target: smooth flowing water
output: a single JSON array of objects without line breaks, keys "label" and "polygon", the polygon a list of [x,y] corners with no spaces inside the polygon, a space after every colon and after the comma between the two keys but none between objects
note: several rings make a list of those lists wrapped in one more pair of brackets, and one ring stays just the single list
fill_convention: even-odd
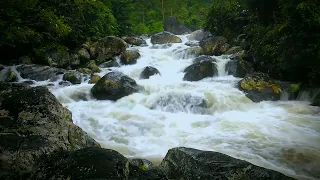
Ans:
[{"label": "smooth flowing water", "polygon": [[[183,69],[192,63],[194,56],[184,53],[183,49],[189,48],[183,44],[187,41],[187,35],[181,36],[183,42],[171,46],[165,45],[152,46],[149,38],[147,47],[134,47],[139,50],[141,55],[137,64],[111,68],[120,71],[134,79],[146,89],[142,92],[136,93],[114,102],[108,101],[99,101],[90,97],[90,90],[93,85],[86,83],[65,87],[53,86],[51,90],[61,103],[72,111],[74,123],[82,128],[105,148],[114,149],[128,157],[136,157],[145,158],[159,163],[169,148],[181,146],[221,152],[248,161],[257,165],[276,170],[293,176],[299,179],[320,179],[320,108],[308,106],[309,102],[303,101],[286,101],[253,103],[244,94],[233,86],[241,79],[225,75],[225,65],[228,60],[228,56],[216,57],[219,77],[207,78],[197,82],[187,82],[182,80],[184,75]],[[145,80],[139,80],[140,73],[146,65],[155,67],[162,73]],[[206,101],[209,107],[207,108],[201,106],[202,101]],[[109,69],[102,69],[101,76],[107,73]],[[47,82],[38,82],[37,85],[42,85]],[[82,100],[86,96],[86,101]]]}]

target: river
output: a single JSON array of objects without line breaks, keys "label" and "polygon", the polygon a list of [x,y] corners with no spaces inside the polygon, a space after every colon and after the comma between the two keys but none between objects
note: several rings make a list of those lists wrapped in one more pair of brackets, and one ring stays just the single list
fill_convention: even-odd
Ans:
[{"label": "river", "polygon": [[[115,102],[107,101],[99,101],[90,97],[90,90],[93,85],[86,83],[65,87],[54,86],[49,88],[64,106],[72,111],[74,123],[82,128],[105,148],[115,149],[127,157],[138,157],[148,159],[156,163],[160,162],[170,148],[181,146],[221,152],[234,157],[246,160],[254,164],[276,170],[300,179],[320,179],[320,108],[309,106],[309,101],[286,101],[254,103],[246,97],[244,93],[233,87],[241,79],[231,76],[227,76],[225,72],[225,64],[229,60],[228,56],[216,57],[219,74],[218,77],[207,78],[197,82],[183,82],[183,69],[192,63],[193,57],[182,52],[189,46],[184,45],[188,40],[186,35],[181,36],[183,42],[169,46],[165,45],[153,46],[148,38],[146,47],[133,47],[140,51],[141,57],[135,65],[122,66],[118,68],[110,68],[120,71],[134,79],[146,89],[142,92],[133,94]],[[142,69],[147,66],[154,66],[162,73],[145,80],[139,80]],[[198,107],[204,99],[210,108]],[[102,76],[111,70],[103,68],[100,74]],[[47,82],[38,82],[37,85],[42,85]],[[86,101],[81,100],[86,96]]]}]

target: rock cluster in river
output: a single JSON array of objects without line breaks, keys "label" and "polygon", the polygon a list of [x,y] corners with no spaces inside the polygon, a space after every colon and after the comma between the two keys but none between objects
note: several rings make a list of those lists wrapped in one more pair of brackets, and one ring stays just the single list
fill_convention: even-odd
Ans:
[{"label": "rock cluster in river", "polygon": [[219,153],[186,148],[176,148],[169,150],[166,156],[159,166],[152,165],[149,161],[141,159],[128,159],[115,150],[100,148],[100,145],[86,134],[81,128],[73,124],[71,117],[71,112],[62,106],[46,87],[33,87],[23,84],[0,83],[0,158],[1,162],[0,171],[0,178],[5,180],[14,179],[46,180],[51,179],[111,179],[118,180],[129,179],[142,180],[151,179],[156,180],[191,179],[199,178],[202,179],[231,179],[237,179],[246,178],[259,180],[260,179],[293,179],[278,172],[259,167],[244,161]]}]

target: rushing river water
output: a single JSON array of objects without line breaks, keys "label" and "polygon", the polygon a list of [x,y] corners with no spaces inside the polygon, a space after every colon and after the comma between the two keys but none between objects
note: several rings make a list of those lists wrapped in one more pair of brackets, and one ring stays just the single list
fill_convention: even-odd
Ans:
[{"label": "rushing river water", "polygon": [[[188,47],[183,44],[187,41],[187,35],[180,36],[184,42],[167,46],[152,46],[149,38],[147,47],[133,47],[140,51],[141,57],[135,65],[130,65],[114,68],[135,79],[138,84],[144,87],[145,91],[122,98],[116,102],[96,100],[90,97],[90,90],[93,85],[86,83],[65,87],[50,87],[52,91],[62,104],[72,111],[74,123],[82,128],[105,148],[115,149],[128,157],[139,157],[148,159],[158,163],[165,155],[168,149],[179,146],[191,147],[203,150],[209,150],[221,152],[248,161],[257,165],[276,170],[300,179],[320,179],[320,109],[316,107],[311,107],[307,101],[287,101],[254,103],[244,96],[246,95],[233,86],[241,79],[225,75],[225,64],[229,60],[227,56],[216,57],[219,74],[219,77],[207,78],[197,82],[183,82],[183,69],[192,63],[193,57],[182,52]],[[139,80],[140,73],[145,66],[154,66],[162,73],[145,80]],[[210,107],[206,108],[198,107],[204,99]],[[79,95],[87,95],[87,101],[82,101]],[[109,69],[102,69],[101,76],[107,73]],[[38,82],[38,86],[47,82]]]}]

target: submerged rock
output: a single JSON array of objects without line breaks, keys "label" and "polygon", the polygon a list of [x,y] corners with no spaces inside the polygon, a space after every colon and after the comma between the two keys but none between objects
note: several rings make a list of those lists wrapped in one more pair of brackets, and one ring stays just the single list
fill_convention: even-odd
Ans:
[{"label": "submerged rock", "polygon": [[90,53],[94,59],[96,59],[97,64],[100,64],[109,60],[113,57],[119,55],[126,50],[127,45],[125,41],[120,38],[112,36],[108,36],[102,39],[101,39],[95,43],[91,46],[90,47]]},{"label": "submerged rock", "polygon": [[288,177],[281,173],[275,171],[260,167],[254,165],[248,162],[238,159],[231,157],[227,155],[216,152],[206,151],[202,151],[195,149],[180,147],[176,148],[170,149],[161,163],[160,166],[166,175],[167,179],[185,179],[189,180],[198,179],[205,179],[209,180],[213,179],[238,180],[245,180],[249,179],[256,180],[293,180],[293,178]]},{"label": "submerged rock", "polygon": [[137,59],[140,58],[141,55],[140,54],[137,50],[126,50],[120,57],[121,63],[126,64],[124,65],[135,64],[137,63]]},{"label": "submerged rock", "polygon": [[145,40],[139,37],[130,36],[128,37],[124,37],[123,39],[126,43],[137,46],[146,46],[147,44]]},{"label": "submerged rock", "polygon": [[188,29],[185,25],[181,24],[177,19],[173,17],[169,17],[169,18],[165,20],[164,25],[164,30],[172,33],[176,35],[180,35],[185,34],[193,32],[192,31]]},{"label": "submerged rock", "polygon": [[215,56],[221,55],[226,52],[229,48],[229,44],[227,44],[227,40],[225,37],[219,36],[214,36],[216,37],[209,36],[211,37],[204,38],[204,39],[200,41],[200,46],[203,50],[203,53],[206,55],[217,55]]},{"label": "submerged rock", "polygon": [[82,78],[81,74],[74,72],[69,72],[63,75],[63,79],[64,81],[68,81],[72,83],[73,84],[81,84],[81,80]]},{"label": "submerged rock", "polygon": [[179,37],[174,35],[174,34],[165,31],[165,32],[158,33],[153,35],[151,38],[151,43],[154,44],[159,44],[176,43],[181,43],[182,41]]},{"label": "submerged rock", "polygon": [[148,66],[144,68],[140,75],[140,79],[148,79],[152,76],[156,74],[160,74],[161,76],[161,74],[158,69],[155,68],[151,66]]},{"label": "submerged rock", "polygon": [[140,88],[139,85],[137,85],[136,81],[127,76],[120,72],[114,71],[110,72],[104,76],[92,87],[91,92],[93,96],[97,99],[102,100],[111,100],[115,101],[121,98],[129,95],[133,93],[138,92]]},{"label": "submerged rock", "polygon": [[215,62],[211,60],[202,60],[199,62],[197,62],[189,66],[184,70],[185,74],[183,80],[188,81],[198,81],[207,77],[211,77],[216,76],[218,75],[218,71]]},{"label": "submerged rock", "polygon": [[56,68],[48,66],[34,65],[21,65],[16,68],[18,72],[19,72],[21,77],[25,79],[29,79],[37,81],[44,81],[48,80],[53,81],[57,80],[59,77],[59,75],[61,75],[69,71],[66,71],[68,70]]},{"label": "submerged rock", "polygon": [[280,100],[280,97],[281,89],[279,85],[265,73],[256,72],[252,74],[247,76],[238,83],[238,88],[246,93],[246,96],[254,102],[267,101],[275,101]]},{"label": "submerged rock", "polygon": [[46,87],[36,87],[32,88],[28,85],[24,84],[18,84],[0,83],[0,160],[1,164],[0,169],[0,179],[5,179],[9,177],[12,179],[24,179],[37,168],[39,163],[43,157],[56,151],[63,150],[69,151],[87,147],[99,147],[100,145],[86,134],[81,128],[73,124],[71,112],[60,104],[53,94],[52,95]]},{"label": "submerged rock", "polygon": [[318,93],[313,99],[311,105],[314,106],[320,106],[320,93]]},{"label": "submerged rock", "polygon": [[195,41],[189,41],[184,44],[187,46],[194,47],[195,46],[199,46],[199,42]]},{"label": "submerged rock", "polygon": [[188,39],[191,40],[200,41],[207,37],[211,36],[210,32],[202,30],[198,30],[193,32],[189,35]]}]

